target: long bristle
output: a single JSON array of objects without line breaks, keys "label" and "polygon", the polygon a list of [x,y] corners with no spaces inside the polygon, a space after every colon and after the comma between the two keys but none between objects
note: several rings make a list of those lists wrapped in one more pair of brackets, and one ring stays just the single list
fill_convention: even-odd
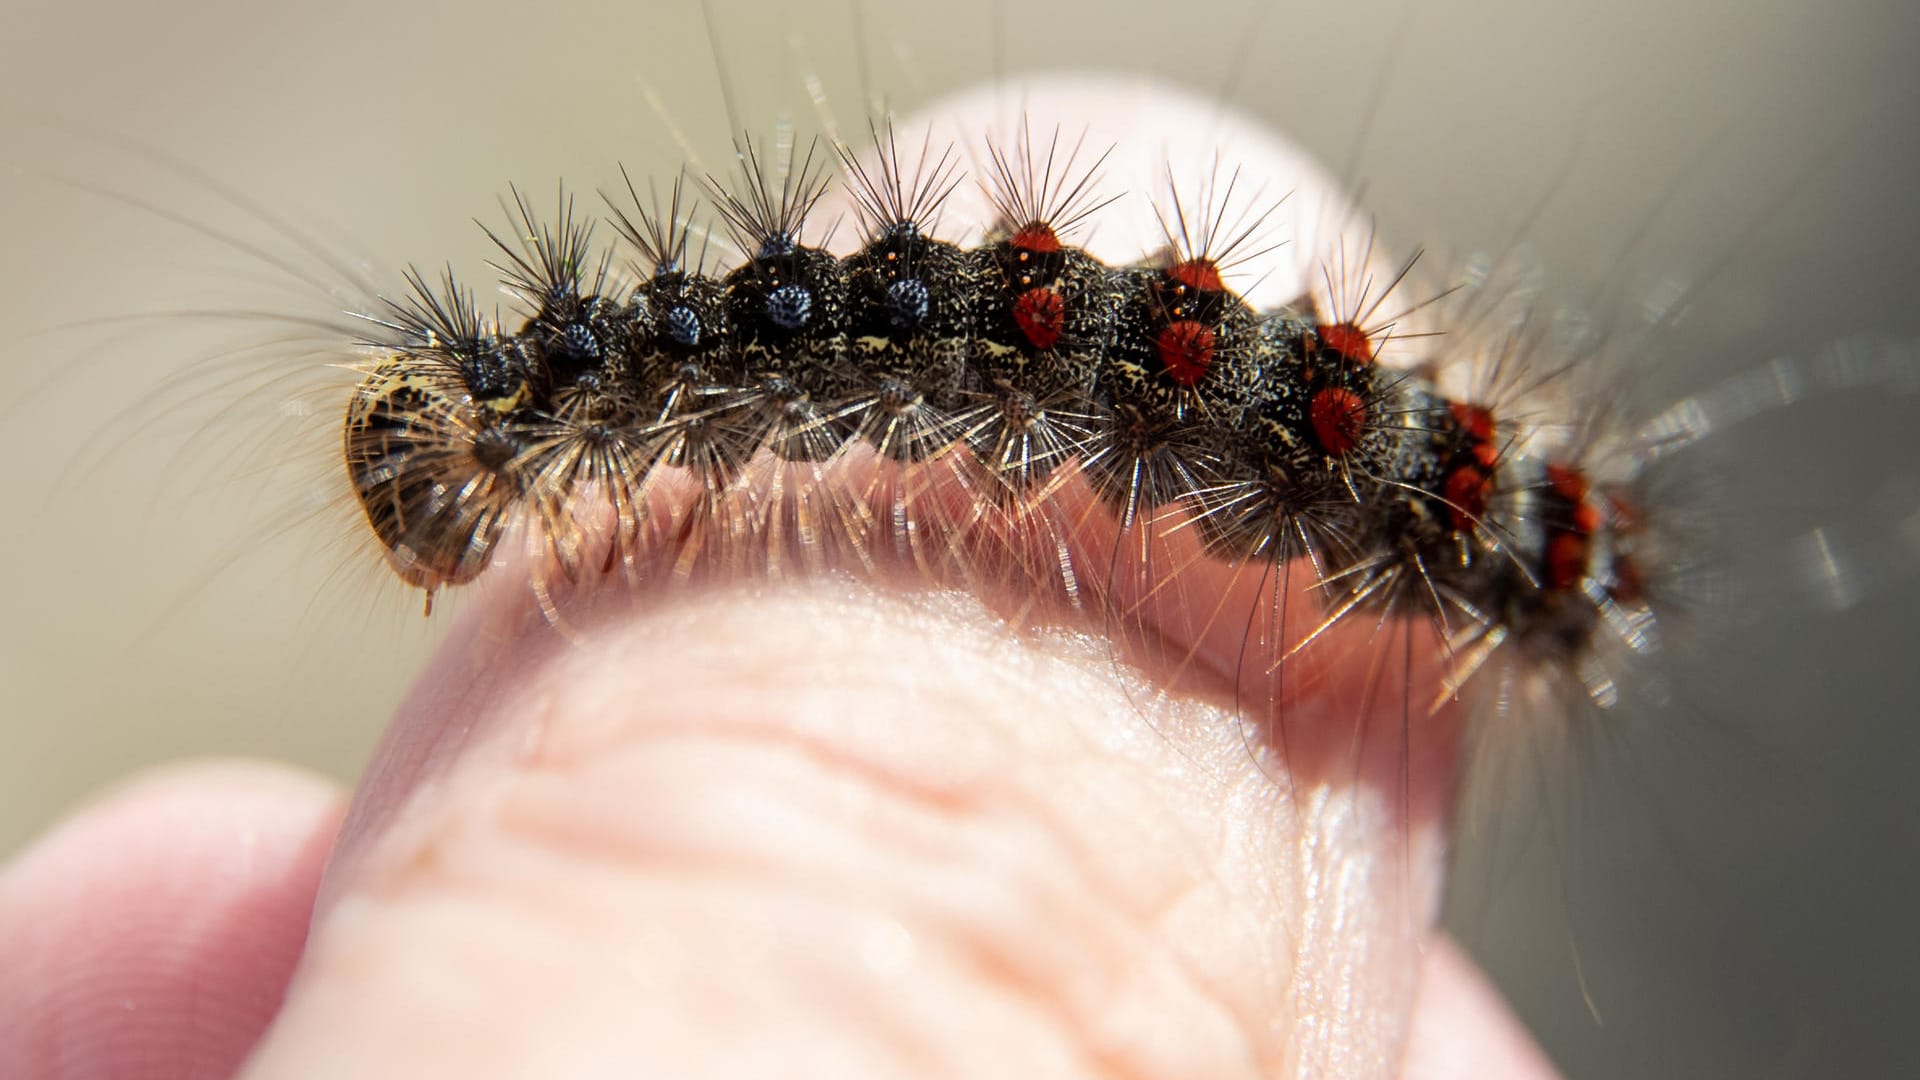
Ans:
[{"label": "long bristle", "polygon": [[683,272],[703,273],[706,254],[704,248],[689,262],[693,217],[698,208],[698,201],[688,201],[683,208],[685,173],[675,175],[666,207],[662,210],[657,189],[650,187],[650,200],[644,204],[625,165],[620,168],[632,210],[631,214],[603,191],[602,196],[614,218],[615,229],[644,259],[644,276]]},{"label": "long bristle", "polygon": [[996,231],[1013,234],[1038,225],[1061,237],[1068,236],[1089,217],[1121,197],[1119,192],[1102,197],[1097,193],[1102,169],[1115,148],[1110,145],[1084,166],[1081,162],[1087,136],[1084,131],[1062,155],[1061,130],[1056,127],[1042,152],[1035,147],[1028,122],[1023,118],[1018,136],[1009,147],[990,141],[987,146],[991,174],[982,187],[997,213]]},{"label": "long bristle", "polygon": [[825,174],[825,160],[816,161],[817,141],[809,143],[805,156],[795,166],[793,149],[790,145],[768,169],[751,139],[743,139],[737,146],[740,164],[740,184],[731,187],[711,174],[704,180],[742,253],[750,256],[799,244],[808,217],[831,187],[831,178]]},{"label": "long bristle", "polygon": [[935,229],[938,210],[965,178],[952,144],[946,145],[935,158],[931,130],[925,135],[919,152],[909,167],[902,157],[896,132],[890,121],[883,128],[877,123],[869,130],[876,150],[875,163],[869,167],[854,149],[837,146],[863,226],[869,240],[897,227],[909,225],[929,234]]}]

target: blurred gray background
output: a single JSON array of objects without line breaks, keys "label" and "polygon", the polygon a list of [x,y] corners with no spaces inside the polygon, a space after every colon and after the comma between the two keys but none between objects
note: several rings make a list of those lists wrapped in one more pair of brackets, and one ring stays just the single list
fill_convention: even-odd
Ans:
[{"label": "blurred gray background", "polygon": [[[352,302],[263,270],[248,244],[327,285],[344,277],[247,208],[257,204],[368,265],[383,286],[407,260],[480,272],[484,243],[470,223],[514,180],[545,204],[557,176],[591,194],[623,161],[637,177],[670,175],[681,157],[646,98],[653,93],[705,154],[717,157],[727,137],[700,12],[687,4],[344,3],[292,6],[217,0],[148,7],[12,2],[0,51],[0,469],[0,557],[12,570],[0,633],[0,854],[12,851],[81,796],[144,764],[195,754],[269,754],[351,778],[436,633],[325,506],[336,397],[313,374],[330,338],[270,315],[326,316]],[[1695,286],[1692,308],[1622,392],[1652,404],[1861,332],[1919,338],[1920,18],[1909,0],[1716,0],[1563,5],[1507,0],[1245,4],[1060,3],[1018,12],[966,4],[714,3],[720,45],[747,123],[810,117],[803,75],[816,73],[842,118],[858,118],[863,83],[904,108],[1004,69],[1095,68],[1156,75],[1222,93],[1350,173],[1391,241],[1462,253],[1520,248],[1577,293],[1603,272],[1607,297],[1660,297]],[[1920,805],[1910,778],[1920,750],[1913,396],[1827,395],[1710,440],[1731,503],[1741,624],[1689,642],[1660,664],[1678,700],[1621,712],[1565,760],[1541,758],[1537,800],[1515,795],[1467,826],[1449,916],[1562,1066],[1578,1077],[1920,1076],[1910,1013],[1920,1001]]]}]

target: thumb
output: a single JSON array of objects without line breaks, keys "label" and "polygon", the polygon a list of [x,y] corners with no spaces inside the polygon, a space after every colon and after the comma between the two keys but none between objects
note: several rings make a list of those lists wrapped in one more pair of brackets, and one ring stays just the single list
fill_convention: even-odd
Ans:
[{"label": "thumb", "polygon": [[[632,598],[599,597],[566,612],[564,633],[533,601],[526,584],[496,573],[404,706],[359,794],[322,893],[307,953],[247,1076],[1161,1076],[1392,1075],[1399,1071],[1437,885],[1453,753],[1404,745],[1401,706],[1417,689],[1386,684],[1359,648],[1354,671],[1330,670],[1333,708],[1418,762],[1400,792],[1382,795],[1375,769],[1325,769],[1288,789],[1248,749],[1231,707],[1169,693],[1115,667],[1110,646],[1068,629],[1013,635],[992,598],[832,580]],[[1272,146],[1209,109],[1153,88],[1135,102],[1088,82],[1018,99],[1040,124],[1097,117],[1150,154],[1153,172],[1112,177],[1118,189],[1152,190],[1195,139]],[[1519,1042],[1483,992],[1449,1014],[1487,1018],[1489,1061]],[[936,110],[934,122],[979,131],[978,99]]]}]

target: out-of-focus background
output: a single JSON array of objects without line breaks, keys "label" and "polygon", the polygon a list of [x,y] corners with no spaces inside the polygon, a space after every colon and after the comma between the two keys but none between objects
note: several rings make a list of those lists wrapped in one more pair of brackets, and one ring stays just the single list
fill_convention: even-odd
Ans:
[{"label": "out-of-focus background", "polygon": [[[286,317],[329,319],[355,302],[350,277],[294,238],[316,236],[388,287],[405,261],[484,274],[479,230],[509,180],[546,202],[556,176],[591,194],[619,173],[667,178],[683,159],[652,99],[710,161],[720,161],[728,130],[701,10],[689,4],[189,3],[100,7],[14,0],[0,55],[0,557],[0,855],[12,851],[83,795],[147,763],[198,754],[267,754],[352,777],[437,632],[352,541],[356,523],[328,507],[339,382],[323,377],[329,334]],[[759,4],[714,0],[712,19],[741,120],[765,130],[784,114],[811,125],[810,74],[844,122],[860,123],[864,87],[903,108],[1007,70],[1099,68],[1175,79],[1272,122],[1353,180],[1391,242],[1462,254],[1518,250],[1574,293],[1597,287],[1614,316],[1685,297],[1687,306],[1623,394],[1655,403],[1864,332],[1920,339],[1920,16],[1908,0],[1717,0],[1551,5],[1525,0],[1236,4]],[[1658,666],[1675,700],[1611,717],[1564,758],[1539,756],[1527,784],[1467,825],[1449,916],[1562,1066],[1576,1077],[1920,1076],[1908,1013],[1920,1002],[1920,812],[1910,777],[1920,751],[1914,651],[1920,640],[1920,477],[1911,392],[1820,396],[1709,441],[1732,502],[1736,605],[1753,617],[1680,647]]]}]

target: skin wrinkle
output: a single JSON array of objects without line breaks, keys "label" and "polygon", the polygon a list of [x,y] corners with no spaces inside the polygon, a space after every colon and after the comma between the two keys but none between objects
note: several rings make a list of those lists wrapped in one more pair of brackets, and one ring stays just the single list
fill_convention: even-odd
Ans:
[{"label": "skin wrinkle", "polygon": [[[1033,979],[1024,977],[1008,965],[996,962],[994,951],[976,946],[962,950],[967,969],[979,976],[982,986],[990,991],[997,987],[1010,999],[1023,1003],[1018,1011],[1033,1016],[1050,1016],[1061,1023],[1062,1030],[1072,1030],[1071,1017],[1060,1008],[1058,1001],[1035,987]],[[778,888],[794,890],[801,894],[828,900],[836,906],[866,901],[868,896],[818,890],[816,882],[812,889],[803,874],[778,882]],[[767,880],[750,874],[724,875],[724,879],[750,890],[766,888]],[[955,933],[925,935],[952,945],[956,940],[964,946],[993,935]],[[694,867],[692,877],[710,879],[722,877],[712,865]],[[887,904],[879,909],[898,914],[901,905]],[[671,868],[677,877],[686,867],[677,865]],[[883,1010],[862,1009],[855,1012],[860,1015]]]},{"label": "skin wrinkle", "polygon": [[[635,1006],[641,1008],[663,990],[723,1017],[740,1010],[773,1021],[809,1023],[836,1015],[887,1016],[901,995],[892,992],[882,1000],[862,991],[869,983],[844,983],[842,933],[835,930],[848,915],[847,906],[837,897],[826,903],[806,894],[769,893],[764,882],[704,879],[634,882],[628,874],[607,871],[606,880],[584,877],[583,897],[558,909],[543,895],[511,887],[461,891],[457,898],[413,898],[429,907],[409,921],[437,928],[451,926],[455,940],[486,932],[457,925],[468,916],[447,915],[447,905],[512,905],[489,924],[536,926],[541,932],[528,950],[545,963],[555,952],[563,954],[552,966],[569,971],[591,984],[596,974],[610,971],[607,955],[599,952],[577,957],[564,954],[579,947],[573,928],[584,922],[591,928],[603,923],[624,925],[637,912],[661,913],[662,921],[677,926],[722,923],[747,933],[699,933],[684,942],[653,942],[678,948],[664,959],[659,948],[637,950],[640,968],[618,963],[622,985],[638,970],[654,974],[651,986],[631,986]],[[747,957],[777,951],[782,965],[753,964],[752,985],[714,981],[715,955],[788,924],[806,925],[810,933],[797,949],[748,946]],[[966,981],[956,988],[949,972],[927,976],[945,980],[928,998],[946,1003],[965,1002],[984,989]],[[990,996],[999,1013],[1068,1046],[1054,1027],[1032,1028],[1033,1010]],[[909,1072],[896,1067],[872,1075],[939,1075],[934,1059]],[[497,982],[502,963],[485,957],[483,969]],[[564,869],[547,860],[523,865],[553,873]],[[758,1024],[738,1030],[747,1041],[763,1035]],[[785,1069],[729,1072],[733,1075],[775,1075]],[[600,948],[621,948],[622,935],[614,934]],[[720,963],[717,969],[738,972],[739,964]],[[1089,1076],[1083,1068],[1056,1075]],[[996,1037],[1009,1034],[1006,1027],[995,1027]],[[412,990],[433,990],[437,984],[428,983]]]},{"label": "skin wrinkle", "polygon": [[[1053,805],[1051,800],[1017,797],[1023,787],[1018,783],[996,785],[1013,790],[1018,801],[1020,818],[1034,817],[1043,830],[1057,831],[1057,822],[1048,820],[1043,808]],[[1033,975],[1032,964],[1014,964],[1018,957],[1008,957],[1006,962],[995,962],[989,952],[983,966],[990,972],[1005,967],[1009,973],[1004,978],[1012,985],[1030,985],[1038,981]],[[1007,873],[1005,866],[979,874],[957,872],[953,875],[957,882],[1023,880],[1026,876]],[[1055,772],[1051,762],[1034,765],[1029,754],[1013,758],[1024,764],[1020,772],[1036,774],[1025,778],[1025,783],[1035,783],[1040,778],[1050,778]],[[1066,858],[1076,864],[1076,871],[1084,871],[1088,863],[1098,864],[1098,858],[1086,858],[1083,853],[1090,850],[1086,845],[1070,843],[1064,846]],[[1087,890],[1057,906],[1062,914],[1093,910],[1097,906],[1087,902]],[[988,790],[952,809],[968,811],[1002,796],[1001,790]],[[857,715],[860,711],[857,697],[850,703],[840,699],[844,696],[836,692],[834,696],[845,712]],[[780,665],[776,665],[756,670],[758,677],[779,680]],[[1141,942],[1137,940],[1120,950],[1095,950],[1095,955],[1113,951],[1123,955],[1138,948]],[[1040,891],[1030,887],[1009,889],[1008,895],[1031,896]],[[1051,965],[1064,971],[1072,971],[1085,965],[1061,962]],[[720,721],[716,726],[724,730],[728,726],[723,718],[703,718],[703,722]],[[828,747],[825,754],[829,760],[845,757]],[[1084,1006],[1078,1011],[1096,1014],[1102,1010],[1097,1006]],[[977,706],[967,708],[963,712],[978,714],[981,710]],[[887,791],[898,792],[898,786],[889,785]],[[863,778],[870,778],[872,773],[862,770]],[[969,860],[955,860],[962,865],[969,865]],[[776,728],[775,739],[781,738]],[[577,713],[585,710],[568,710]]]},{"label": "skin wrinkle", "polygon": [[[817,688],[793,685],[791,669],[805,666],[797,657],[761,652],[752,666],[742,671],[691,661],[687,664],[714,676],[700,702],[702,714],[684,718],[648,718],[650,728],[701,733],[750,730],[754,738],[785,738],[825,760],[860,770],[873,782],[932,801],[953,799],[961,790],[996,778],[984,759],[1015,757],[1000,731],[969,733],[969,741],[991,734],[999,749],[968,767],[956,769],[951,759],[941,761],[938,768],[921,767],[904,776],[902,759],[881,757],[903,743],[896,738],[880,743],[863,734],[856,747],[825,738],[815,717],[825,717],[835,726],[844,727],[848,718],[859,724],[870,713],[858,707],[864,699],[887,703],[896,691],[899,697],[926,706],[929,684],[921,680],[899,687],[886,686],[915,665],[908,661],[884,672],[877,668],[838,671],[827,709],[791,710],[775,724],[756,716],[736,716],[731,702],[759,703],[767,692],[799,692],[810,705],[822,704]],[[565,739],[550,728],[538,746],[533,763],[566,767],[621,743],[630,731],[607,724],[589,732],[576,723],[569,730],[583,732]],[[954,712],[982,707],[974,688],[935,683],[930,688],[945,693],[941,701]],[[581,700],[563,675],[560,708],[589,717],[602,713],[595,702]],[[813,652],[818,645],[783,639],[771,643],[775,648],[791,644]],[[582,656],[572,666],[591,670],[596,659]]]},{"label": "skin wrinkle", "polygon": [[[974,945],[970,951],[972,969],[986,976],[988,986],[999,986],[1033,1006],[1032,1015],[1052,1015],[1063,1022],[1072,1018],[1063,1016],[1057,1000],[1038,986],[1031,970],[1020,970],[997,959],[1005,950],[993,947],[994,934],[956,934],[948,931],[930,935],[942,942],[990,942],[984,945]],[[805,888],[806,876],[799,874],[776,883],[776,888]],[[769,882],[752,874],[740,874],[735,879],[743,884],[754,882],[764,889]],[[717,869],[706,865],[693,872],[694,878],[706,878]],[[677,864],[667,868],[677,879],[685,870],[684,865]],[[884,903],[883,910],[900,914],[900,903]],[[866,899],[866,897],[832,896],[833,903],[846,903],[851,899]],[[1007,888],[1013,894],[1026,894],[1032,890]],[[1002,874],[1002,878],[1016,882],[1022,878]],[[1078,911],[1087,911],[1090,906],[1079,902]],[[1020,936],[1024,941],[1032,936]]]},{"label": "skin wrinkle", "polygon": [[[939,777],[949,786],[940,794],[946,802],[938,807],[948,812],[961,811],[977,817],[979,805],[998,806],[998,813],[1025,828],[1051,838],[1047,848],[1052,854],[1014,864],[1049,867],[1048,873],[1066,872],[1077,884],[1062,894],[1057,886],[1042,886],[1031,871],[1013,871],[1002,859],[981,868],[978,856],[968,858],[962,853],[980,845],[952,845],[923,844],[926,868],[936,875],[928,884],[930,895],[910,906],[941,912],[938,917],[948,930],[964,928],[962,938],[982,943],[983,970],[1006,969],[1006,983],[1030,989],[1036,986],[1055,985],[1054,996],[1064,992],[1081,1000],[1072,1010],[1080,1019],[1072,1021],[1074,1029],[1097,1029],[1106,997],[1115,978],[1098,974],[1098,962],[1106,957],[1137,958],[1143,953],[1142,945],[1155,939],[1151,926],[1135,926],[1111,944],[1079,946],[1077,959],[1036,960],[1032,943],[1058,939],[1058,929],[1088,926],[1090,912],[1112,912],[1112,889],[1085,884],[1083,866],[1100,864],[1100,850],[1062,833],[1057,820],[1036,815],[1034,807],[1052,805],[1052,799],[1035,795],[1029,788],[1045,785],[1057,770],[1047,759],[1022,751],[1010,755],[1018,766],[1012,774],[997,776],[991,771],[980,771],[975,779],[988,787],[969,786],[964,799],[954,799],[954,776]],[[623,655],[645,656],[651,653],[648,633],[635,633],[634,627],[652,625],[655,616],[650,615],[634,623],[622,624],[612,642],[596,644],[560,663],[561,672],[549,677],[535,676],[537,682],[555,678],[563,687],[554,692],[540,691],[547,716],[540,745],[532,754],[521,752],[514,760],[514,784],[522,783],[529,768],[542,772],[557,769],[577,782],[580,770],[596,771],[610,768],[616,760],[598,746],[652,746],[662,737],[680,740],[711,738],[743,740],[737,729],[743,724],[752,731],[744,740],[758,751],[794,753],[796,743],[784,717],[737,717],[732,701],[748,708],[765,701],[750,685],[736,693],[712,694],[692,683],[699,694],[698,707],[708,713],[694,726],[684,721],[671,696],[650,700],[643,730],[621,733],[592,718],[608,716],[601,700],[570,700],[581,691],[566,688],[579,684],[565,668],[574,663],[605,669],[591,654],[598,649],[611,649]],[[686,806],[686,796],[676,799],[629,779],[600,786],[615,797],[606,807],[583,803],[582,790],[592,785],[570,784],[569,802],[556,812],[584,815],[589,822],[618,813],[629,819],[648,819],[646,801],[655,797],[687,814],[706,819],[712,815]],[[995,894],[1007,899],[1055,896],[1041,911],[1028,913],[996,930],[991,921],[979,924],[980,885],[994,883]],[[768,666],[759,669],[751,682],[785,686],[791,681],[781,673],[789,663],[803,671],[811,661],[803,656],[786,653],[776,645],[761,652],[760,661]],[[1206,807],[1206,793],[1190,791],[1190,768],[1182,761],[1168,776],[1151,781],[1169,792],[1168,800],[1198,809]],[[1015,698],[1030,700],[1049,689],[1057,696],[1074,697],[1085,678],[1068,674],[1065,680],[1045,679],[1014,691]],[[1072,731],[1042,738],[1042,745],[1059,745],[1054,753],[1084,758],[1084,738]],[[1159,735],[1147,740],[1121,740],[1136,756],[1144,749],[1155,751],[1155,758],[1179,760]],[[441,873],[444,858],[417,856],[398,861],[403,873]],[[698,621],[712,628],[712,642],[728,641],[727,615],[700,607]],[[963,627],[929,636],[949,649],[957,639],[969,643],[982,632],[980,627]],[[831,745],[827,750],[806,752],[810,768],[826,760],[841,766],[848,754],[843,745]],[[1275,1003],[1270,1000],[1264,1006],[1245,1001],[1228,1009],[1242,1027],[1245,1017],[1272,1013]],[[479,794],[451,795],[444,791],[439,794],[455,806],[499,805],[500,795],[485,798]],[[1219,739],[1216,751],[1231,754],[1243,773],[1252,768],[1240,752],[1237,739]],[[954,713],[935,713],[948,724],[960,716],[979,717],[988,703],[975,702]],[[653,632],[671,634],[681,624],[670,611],[658,615],[661,624]],[[792,794],[793,784],[762,779],[748,790],[777,790]],[[530,711],[510,698],[494,706],[505,712],[524,716]],[[750,783],[739,767],[710,770],[728,776],[728,782]],[[806,713],[805,698],[823,692],[841,702],[839,688],[807,691],[796,711]],[[1132,912],[1153,911],[1153,896],[1125,904]],[[777,601],[771,611],[763,609],[749,617],[779,624]],[[574,734],[577,718],[584,718],[591,733],[583,743]],[[483,746],[471,745],[467,752],[485,759],[503,760],[502,756],[489,754]],[[465,831],[454,822],[428,825],[430,832]],[[486,732],[494,726],[487,716],[474,717],[473,730]],[[592,692],[611,700],[620,700],[617,684]],[[888,634],[882,648],[889,653],[900,646],[900,635]],[[835,640],[820,647],[836,652],[846,649],[849,643]],[[820,866],[809,863],[796,867],[797,874],[818,873]],[[884,800],[895,793],[891,785],[882,787],[872,796]],[[979,738],[980,725],[969,723],[964,734],[970,739]],[[1173,884],[1161,886],[1162,896],[1181,890],[1177,875]],[[871,816],[863,826],[862,839],[874,840]],[[861,785],[871,785],[865,768],[854,774]],[[622,677],[645,684],[645,670]],[[1176,956],[1162,944],[1160,964]],[[689,665],[676,655],[673,671],[686,670]],[[982,849],[990,853],[1005,842],[1003,836]],[[872,673],[854,666],[863,681],[872,679]],[[1200,864],[1209,865],[1216,857],[1201,853]],[[1141,800],[1142,806],[1159,806],[1158,798]],[[1138,719],[1128,710],[1124,722],[1137,725]],[[695,646],[691,665],[698,667],[699,650]],[[834,715],[858,714],[857,706]],[[1005,908],[1004,898],[987,908]],[[1024,742],[1034,742],[1030,725]],[[1107,709],[1116,707],[1110,690]],[[1253,986],[1267,985],[1267,979],[1256,979]],[[666,717],[663,731],[655,717]],[[677,638],[677,646],[684,649],[689,643]],[[975,891],[971,899],[963,893],[968,887]],[[566,746],[565,752],[555,753],[554,746]],[[973,671],[972,663],[956,666]],[[621,852],[628,859],[636,858],[632,852]],[[1205,986],[1183,978],[1192,987]],[[1186,851],[1185,842],[1173,850]],[[987,736],[991,742],[1005,736]],[[945,670],[936,664],[929,671]],[[637,805],[632,795],[643,797]],[[804,845],[811,852],[818,845]],[[403,814],[395,826],[407,820]],[[1081,990],[1062,990],[1077,985]],[[457,776],[447,782],[459,784]],[[808,603],[804,596],[795,603]],[[885,832],[876,837],[885,842]]]},{"label": "skin wrinkle", "polygon": [[[885,785],[887,789],[921,798],[952,799],[953,791],[927,792],[928,783],[956,784],[962,778],[944,764],[938,773],[916,775],[911,784],[903,786],[886,768],[867,768],[863,761],[848,762],[843,747],[801,734],[796,723],[786,721],[769,729],[757,732],[756,738],[798,738],[798,744],[834,763],[859,767],[867,779]],[[923,681],[903,690],[910,694],[949,689],[958,692],[945,702],[948,712],[982,712],[981,702],[965,700],[964,688]],[[860,694],[873,692],[881,682],[876,679],[864,686],[848,686],[844,694],[836,689],[834,706],[839,715],[861,716]],[[571,740],[564,753],[577,756],[601,752],[609,744],[617,745],[622,734],[603,730],[587,741]],[[717,736],[733,728],[724,715],[710,715],[675,725],[681,730]],[[1033,765],[1023,764],[1022,769],[1035,775],[1026,779],[1029,784],[1044,782],[1050,787],[1059,788],[1061,765],[1050,760]],[[1068,800],[1034,800],[1026,807],[1036,812],[1052,812]],[[588,716],[595,712],[588,702],[569,702],[566,710]],[[1005,753],[993,755],[1013,762],[1028,763],[1034,759],[1032,754]],[[991,773],[968,773],[967,782],[977,783],[994,778]],[[538,753],[553,755],[554,739],[547,738]],[[1171,781],[1184,785],[1193,783],[1196,778],[1176,775]],[[915,665],[902,664],[885,670],[900,672],[912,671]],[[776,665],[751,669],[754,676],[777,669]],[[1081,869],[1091,872],[1106,864],[1104,859]],[[1037,697],[1042,691],[1028,681],[1026,690]],[[1082,843],[1079,850],[1099,850],[1097,845]],[[1110,878],[1100,882],[1104,887],[1117,883]],[[899,746],[899,739],[889,739],[888,745]],[[722,692],[733,693],[736,687],[726,687]],[[1153,905],[1158,901],[1142,900],[1143,905]],[[1048,824],[1060,828],[1056,820]]]}]

